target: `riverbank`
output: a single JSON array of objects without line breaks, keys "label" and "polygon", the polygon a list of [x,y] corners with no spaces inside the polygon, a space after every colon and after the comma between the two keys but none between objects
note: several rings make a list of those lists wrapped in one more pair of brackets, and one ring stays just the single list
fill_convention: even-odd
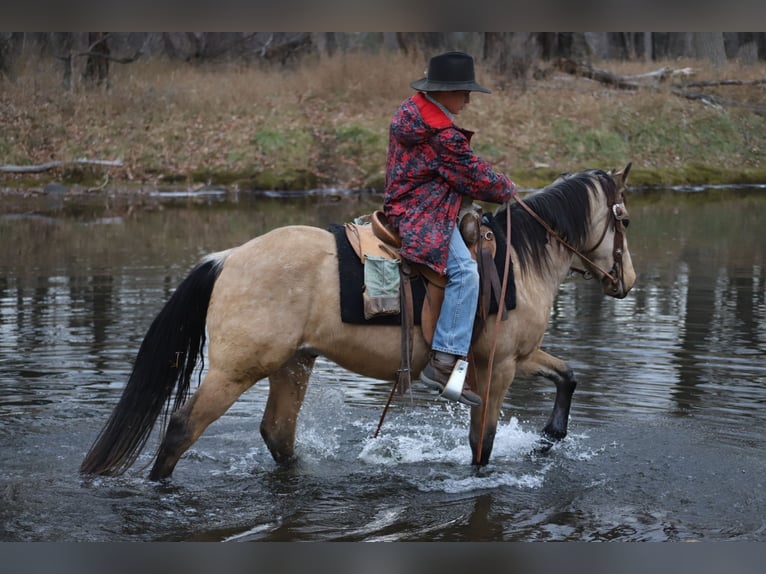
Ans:
[{"label": "riverbank", "polygon": [[[223,65],[212,68],[147,61],[113,67],[110,88],[73,93],[61,91],[59,70],[30,62],[13,81],[0,79],[0,164],[26,166],[83,158],[122,162],[119,166],[66,164],[38,173],[0,173],[0,188],[38,191],[54,181],[95,191],[117,186],[124,188],[151,186],[221,187],[240,190],[382,189],[389,119],[402,99],[413,93],[409,86],[424,67],[420,59],[386,55],[343,55],[284,70]],[[477,75],[494,90],[492,95],[476,94],[459,119],[460,125],[475,131],[474,149],[523,188],[543,187],[560,173],[593,167],[616,168],[633,161],[632,186],[662,186],[766,182],[766,118],[744,107],[715,105],[672,93],[672,79],[648,89],[626,90],[556,71],[549,66],[537,69],[538,79],[510,83],[479,69]],[[719,70],[705,69],[699,62],[635,63],[606,62],[598,65],[623,75],[640,74],[665,66],[677,69],[692,67],[694,82],[728,79],[749,80],[766,78],[766,65],[748,66],[729,65]],[[703,90],[725,100],[766,106],[766,92],[761,85],[716,85]]]}]

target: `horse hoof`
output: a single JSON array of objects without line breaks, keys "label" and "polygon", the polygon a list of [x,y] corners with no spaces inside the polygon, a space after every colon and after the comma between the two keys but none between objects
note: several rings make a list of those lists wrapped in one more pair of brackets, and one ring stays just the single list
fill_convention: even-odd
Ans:
[{"label": "horse hoof", "polygon": [[557,442],[546,436],[541,436],[538,440],[536,445],[533,451],[538,454],[547,454]]}]

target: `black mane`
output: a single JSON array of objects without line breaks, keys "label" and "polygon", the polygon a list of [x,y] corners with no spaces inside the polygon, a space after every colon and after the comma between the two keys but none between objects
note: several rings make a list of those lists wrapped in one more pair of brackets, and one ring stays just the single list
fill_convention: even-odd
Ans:
[{"label": "black mane", "polygon": [[[542,190],[524,198],[524,202],[545,221],[568,243],[578,248],[582,247],[590,225],[590,200],[589,189],[600,183],[607,193],[614,193],[615,184],[612,178],[602,170],[594,169],[564,176]],[[512,203],[511,208],[511,242],[517,253],[522,273],[533,267],[540,272],[549,265],[546,248],[549,240],[548,233],[539,222],[534,219],[517,203]],[[504,235],[506,232],[506,218],[505,207],[501,207],[494,215],[494,220]],[[498,237],[498,242],[505,242],[505,237]]]}]

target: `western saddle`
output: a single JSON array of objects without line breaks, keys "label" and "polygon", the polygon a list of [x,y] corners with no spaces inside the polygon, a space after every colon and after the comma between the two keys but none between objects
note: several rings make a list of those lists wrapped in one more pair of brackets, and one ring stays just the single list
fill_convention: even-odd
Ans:
[{"label": "western saddle", "polygon": [[[397,390],[400,394],[406,392],[411,383],[412,332],[413,328],[413,304],[411,280],[419,275],[427,288],[421,315],[421,329],[423,337],[430,347],[444,296],[444,288],[448,279],[424,265],[408,261],[400,256],[401,240],[381,209],[369,215],[359,218],[353,223],[345,223],[346,235],[352,248],[363,263],[368,255],[398,260],[400,272],[400,308],[402,332],[402,344],[401,363],[398,373]],[[477,263],[480,276],[480,296],[474,328],[474,339],[484,327],[490,308],[493,290],[498,301],[500,297],[500,278],[494,260],[497,248],[495,235],[489,226],[482,222],[481,206],[474,204],[463,204],[458,224],[463,238]],[[497,304],[504,320],[507,312],[504,304]]]}]

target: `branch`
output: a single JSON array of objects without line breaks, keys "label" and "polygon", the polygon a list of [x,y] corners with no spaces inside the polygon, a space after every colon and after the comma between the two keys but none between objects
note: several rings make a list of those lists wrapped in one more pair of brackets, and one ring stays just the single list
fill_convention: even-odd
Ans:
[{"label": "branch", "polygon": [[663,67],[657,70],[641,74],[626,76],[621,76],[613,73],[606,70],[597,68],[589,64],[578,63],[570,59],[560,59],[557,63],[557,67],[561,70],[569,74],[578,75],[623,89],[635,90],[645,85],[647,80],[655,80],[661,82],[672,76],[686,75],[685,76],[691,75],[695,72],[690,68],[674,69],[667,67]]},{"label": "branch", "polygon": [[114,62],[124,64],[131,63],[135,61],[142,55],[142,51],[138,50],[133,56],[121,57],[116,57],[105,54],[90,52],[91,51],[72,54],[73,56],[80,57],[89,57],[100,58],[108,60]]},{"label": "branch", "polygon": [[89,53],[93,51],[99,44],[105,44],[106,40],[110,37],[111,33],[107,33],[102,36],[99,37],[88,47],[87,52]]},{"label": "branch", "polygon": [[679,88],[700,87],[723,86],[735,85],[738,86],[744,86],[766,84],[766,79],[758,79],[756,80],[729,80],[703,81],[691,82],[684,84],[674,84],[674,87]]},{"label": "branch", "polygon": [[641,86],[636,82],[614,74],[605,70],[595,68],[588,64],[578,63],[570,59],[560,59],[556,64],[559,69],[567,73],[574,75],[578,75],[623,89],[636,90]]},{"label": "branch", "polygon": [[15,173],[37,173],[50,170],[65,165],[99,165],[113,167],[119,167],[123,166],[122,160],[92,160],[81,158],[76,160],[66,161],[55,161],[42,164],[24,166],[12,165],[4,165],[0,166],[0,172]]},{"label": "branch", "polygon": [[678,96],[697,101],[720,108],[724,106],[739,107],[747,109],[758,115],[766,115],[766,107],[755,104],[750,104],[702,92],[693,92],[677,88],[673,88],[672,93]]},{"label": "branch", "polygon": [[[689,68],[674,70],[663,68],[654,72],[631,77],[619,76],[608,71],[595,68],[588,64],[578,63],[570,59],[562,59],[557,62],[557,66],[561,71],[595,80],[621,89],[634,90],[656,86],[656,84],[637,83],[635,79],[656,78],[662,81],[669,75],[689,75],[694,72]],[[727,106],[746,108],[758,115],[766,115],[766,107],[756,104],[750,104],[702,92],[688,91],[687,87],[699,87],[723,85],[755,85],[766,83],[766,80],[743,81],[735,80],[719,80],[721,81],[697,82],[692,82],[685,84],[674,84],[670,92],[675,95],[718,107]]]},{"label": "branch", "polygon": [[693,69],[689,67],[679,69],[675,69],[668,67],[663,67],[657,70],[641,74],[626,76],[626,79],[636,80],[653,79],[661,81],[665,81],[670,76],[689,76],[695,73]]}]

